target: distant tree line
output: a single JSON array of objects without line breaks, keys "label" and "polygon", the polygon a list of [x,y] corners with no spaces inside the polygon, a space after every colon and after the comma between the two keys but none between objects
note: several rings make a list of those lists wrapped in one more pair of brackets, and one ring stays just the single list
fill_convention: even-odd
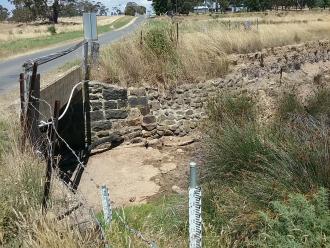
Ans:
[{"label": "distant tree line", "polygon": [[[317,7],[324,8],[330,7],[330,0],[209,0],[205,2],[211,3],[215,3],[216,11],[225,11],[229,6],[238,7],[243,6],[249,11],[279,10],[302,9],[306,7],[311,9]],[[182,14],[187,14],[192,11],[194,6],[199,5],[204,5],[204,1],[196,0],[153,0],[152,4],[157,15],[163,14],[170,11],[176,12]]]},{"label": "distant tree line", "polygon": [[125,13],[125,15],[135,16],[135,14],[139,14],[142,15],[146,13],[146,7],[142,6],[140,6],[134,2],[128,2],[126,5],[124,13]]},{"label": "distant tree line", "polygon": [[[68,0],[59,2],[59,0],[53,0],[51,6],[47,6],[47,1],[43,0],[7,0],[15,6],[15,8],[12,12],[12,17],[10,17],[11,20],[19,22],[28,22],[38,20],[48,20],[57,24],[59,16],[65,17],[78,16],[83,14],[83,12],[95,12],[99,15],[107,15],[109,9],[105,5],[100,2],[92,2],[88,0]],[[8,19],[9,15],[8,9],[3,8],[0,4],[0,20],[4,20]]]}]

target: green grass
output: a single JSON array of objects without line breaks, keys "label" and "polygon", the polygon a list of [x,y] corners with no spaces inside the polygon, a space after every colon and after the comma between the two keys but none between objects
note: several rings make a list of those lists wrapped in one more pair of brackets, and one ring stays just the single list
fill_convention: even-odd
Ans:
[{"label": "green grass", "polygon": [[[323,188],[328,192],[330,188],[329,125],[329,119],[325,118],[330,114],[327,102],[330,89],[322,89],[317,92],[304,103],[300,102],[294,93],[286,93],[278,99],[278,108],[271,123],[259,125],[255,102],[243,95],[224,94],[210,101],[208,108],[209,117],[206,124],[206,136],[204,144],[204,151],[206,163],[203,168],[204,200],[205,205],[204,212],[217,231],[221,232],[224,228],[228,230],[230,238],[243,247],[254,241],[263,232],[260,211],[267,212],[272,210],[268,207],[275,202],[285,202],[290,194],[302,194],[302,197],[314,195],[316,190]],[[299,245],[293,247],[306,247],[302,239],[294,241]],[[266,245],[256,247],[279,247],[270,242]],[[326,230],[325,239],[329,239],[330,230]],[[282,239],[286,241],[285,234],[281,233]],[[314,228],[311,232],[318,232]],[[312,244],[312,241],[305,244]]]},{"label": "green grass", "polygon": [[[73,40],[80,38],[83,39],[83,31],[71,31],[73,32],[57,33],[50,36],[35,38],[17,39],[19,40],[4,42],[0,42],[0,58],[4,58],[8,56],[19,54],[20,52],[24,52],[35,49],[39,48],[43,48],[52,45],[59,44],[62,42]],[[114,30],[124,26],[130,22],[134,17],[129,16],[125,16],[118,19],[111,24],[102,26],[98,26],[98,33],[100,34]]]}]

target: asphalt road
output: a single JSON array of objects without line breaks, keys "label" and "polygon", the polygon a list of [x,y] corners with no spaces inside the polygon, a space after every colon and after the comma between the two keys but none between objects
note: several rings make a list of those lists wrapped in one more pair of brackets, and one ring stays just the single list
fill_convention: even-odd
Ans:
[{"label": "asphalt road", "polygon": [[[37,52],[7,60],[3,61],[0,61],[0,94],[2,94],[16,86],[18,86],[18,81],[19,75],[22,71],[22,64],[27,60],[36,58],[47,55],[67,49],[74,44],[70,44],[68,45],[60,46],[55,48],[44,50],[40,52]],[[141,25],[145,19],[145,16],[140,16],[130,25],[122,29],[116,31],[112,31],[103,34],[99,36],[99,42],[101,46],[107,44],[114,42],[127,35],[137,29],[137,27]],[[42,77],[42,73],[48,72],[54,70],[67,62],[77,59],[82,58],[82,48],[78,48],[77,50],[73,52],[48,63],[39,66],[38,71]]]}]

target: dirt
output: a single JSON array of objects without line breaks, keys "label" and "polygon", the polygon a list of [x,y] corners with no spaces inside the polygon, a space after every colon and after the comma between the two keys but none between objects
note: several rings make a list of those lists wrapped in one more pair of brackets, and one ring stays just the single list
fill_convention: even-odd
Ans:
[{"label": "dirt", "polygon": [[[183,142],[182,138],[176,138],[172,137],[170,142],[159,142],[153,147],[146,148],[143,144],[127,146],[121,146],[106,152],[92,156],[89,161],[83,175],[79,188],[83,194],[87,197],[87,201],[94,209],[101,210],[100,186],[104,184],[109,188],[110,198],[114,207],[119,207],[137,204],[144,203],[160,194],[185,193],[188,185],[188,175],[189,161],[194,159],[194,154],[199,143],[192,143],[182,146],[177,146]],[[167,144],[171,142],[171,146],[163,144]]]}]

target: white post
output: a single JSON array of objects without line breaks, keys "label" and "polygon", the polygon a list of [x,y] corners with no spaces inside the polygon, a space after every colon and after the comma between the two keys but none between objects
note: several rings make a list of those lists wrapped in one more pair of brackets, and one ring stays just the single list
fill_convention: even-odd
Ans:
[{"label": "white post", "polygon": [[197,172],[196,163],[191,161],[190,166],[190,173],[189,196],[189,247],[192,248],[201,248],[202,246],[202,227],[201,200],[201,189],[198,185],[197,178]]},{"label": "white post", "polygon": [[110,224],[112,220],[112,212],[111,205],[108,188],[107,189],[106,185],[102,185],[101,188],[102,206],[103,206],[104,220],[106,224]]}]

